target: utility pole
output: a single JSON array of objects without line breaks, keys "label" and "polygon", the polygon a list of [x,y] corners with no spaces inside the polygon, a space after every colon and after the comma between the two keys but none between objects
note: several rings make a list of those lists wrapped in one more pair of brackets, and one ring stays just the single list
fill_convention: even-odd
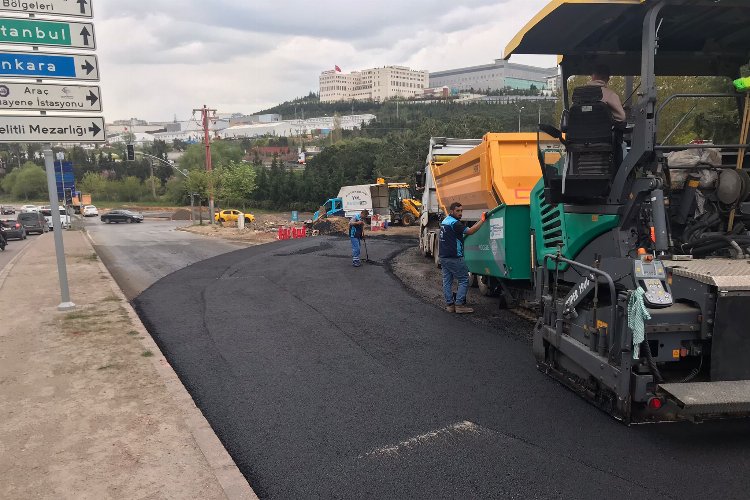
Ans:
[{"label": "utility pole", "polygon": [[205,104],[202,108],[193,110],[193,113],[200,112],[202,117],[202,121],[204,132],[206,152],[206,156],[205,163],[208,174],[208,185],[210,224],[214,224],[214,206],[213,185],[211,175],[212,170],[211,149],[209,123],[209,114],[212,114],[215,118],[216,110],[214,109],[209,109]]},{"label": "utility pole", "polygon": [[156,200],[155,180],[154,175],[154,167],[153,160],[149,159],[150,165],[150,181],[152,189],[152,195],[154,200]]}]

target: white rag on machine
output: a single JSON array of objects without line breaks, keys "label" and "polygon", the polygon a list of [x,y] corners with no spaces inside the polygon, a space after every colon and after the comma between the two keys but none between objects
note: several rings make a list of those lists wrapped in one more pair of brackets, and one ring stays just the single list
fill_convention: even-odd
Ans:
[{"label": "white rag on machine", "polygon": [[645,321],[652,318],[644,303],[644,298],[645,292],[641,287],[637,287],[630,295],[627,308],[628,316],[627,323],[632,332],[633,346],[633,359],[639,359],[640,346],[645,339]]}]

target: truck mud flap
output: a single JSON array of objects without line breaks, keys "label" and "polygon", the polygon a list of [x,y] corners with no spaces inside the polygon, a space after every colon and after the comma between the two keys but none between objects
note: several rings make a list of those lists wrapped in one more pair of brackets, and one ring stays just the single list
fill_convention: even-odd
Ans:
[{"label": "truck mud flap", "polygon": [[726,417],[735,417],[750,416],[750,381],[745,380],[741,381],[728,381],[681,383],[668,383],[659,385],[658,392],[676,405],[678,414],[688,418],[706,419]]}]

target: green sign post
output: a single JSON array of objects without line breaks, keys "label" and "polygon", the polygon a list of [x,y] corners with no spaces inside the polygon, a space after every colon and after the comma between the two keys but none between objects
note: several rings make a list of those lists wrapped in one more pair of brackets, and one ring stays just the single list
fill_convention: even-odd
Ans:
[{"label": "green sign post", "polygon": [[34,20],[28,20],[12,18],[0,18],[0,44],[16,44],[64,47],[86,49],[96,49],[93,23],[65,22]]}]

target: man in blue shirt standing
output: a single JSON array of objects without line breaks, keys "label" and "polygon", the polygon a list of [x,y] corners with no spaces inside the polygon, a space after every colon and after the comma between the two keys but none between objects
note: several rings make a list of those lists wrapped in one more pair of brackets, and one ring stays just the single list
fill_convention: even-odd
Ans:
[{"label": "man in blue shirt standing", "polygon": [[354,267],[361,267],[360,254],[360,240],[364,238],[364,231],[365,221],[369,214],[369,210],[363,210],[360,214],[356,214],[350,219],[349,228],[349,233],[352,249],[352,258]]},{"label": "man in blue shirt standing", "polygon": [[[466,227],[461,221],[463,210],[461,203],[455,202],[449,206],[450,214],[440,223],[439,256],[442,269],[444,297],[446,302],[446,308],[448,312],[461,314],[472,313],[473,309],[466,306],[466,299],[469,283],[468,270],[464,261],[464,237],[476,233],[484,222],[485,217],[484,213],[482,219],[470,228]],[[458,287],[454,303],[452,288],[454,279],[458,280]]]}]

